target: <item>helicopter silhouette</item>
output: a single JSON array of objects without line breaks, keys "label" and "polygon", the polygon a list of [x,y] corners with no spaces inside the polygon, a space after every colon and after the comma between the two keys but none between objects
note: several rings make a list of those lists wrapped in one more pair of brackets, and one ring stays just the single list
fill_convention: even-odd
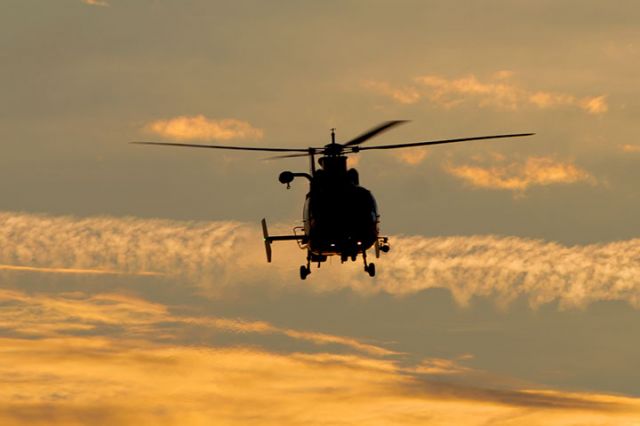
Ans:
[{"label": "helicopter silhouette", "polygon": [[[406,148],[480,140],[531,136],[535,133],[506,134],[375,146],[360,146],[367,141],[407,120],[395,120],[385,122],[344,143],[336,143],[335,129],[331,129],[331,142],[323,147],[291,148],[254,147],[137,141],[132,143],[137,144],[266,152],[294,152],[269,158],[273,159],[297,157],[309,157],[310,168],[308,173],[284,171],[279,176],[279,181],[289,187],[295,178],[306,178],[309,182],[309,191],[306,195],[303,212],[303,226],[294,226],[292,235],[269,235],[266,219],[261,221],[267,261],[272,262],[271,244],[275,241],[297,240],[300,248],[307,251],[306,264],[300,266],[300,279],[305,280],[310,273],[312,263],[319,266],[331,256],[340,256],[342,264],[350,259],[354,262],[361,253],[364,264],[364,271],[372,277],[376,274],[375,264],[367,261],[367,251],[373,246],[376,258],[390,250],[389,237],[379,235],[380,217],[375,199],[370,191],[360,185],[358,171],[354,168],[348,168],[346,155],[368,150],[381,150]],[[319,155],[318,166],[315,159]]]}]

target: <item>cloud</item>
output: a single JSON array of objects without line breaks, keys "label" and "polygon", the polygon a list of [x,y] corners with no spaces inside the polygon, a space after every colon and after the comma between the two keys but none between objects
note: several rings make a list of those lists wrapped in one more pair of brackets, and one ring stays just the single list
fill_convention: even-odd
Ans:
[{"label": "cloud", "polygon": [[140,271],[134,272],[115,271],[111,270],[97,269],[67,268],[34,267],[30,266],[10,265],[6,265],[0,264],[0,271],[32,272],[62,274],[87,275],[127,275],[150,276],[163,276],[164,274],[153,272]]},{"label": "cloud", "polygon": [[491,166],[469,165],[459,165],[449,164],[445,165],[445,171],[454,176],[464,180],[472,186],[480,188],[517,191],[521,192],[533,186],[545,186],[557,184],[570,184],[580,182],[595,183],[595,178],[586,171],[570,162],[561,162],[549,157],[531,157],[522,162],[512,162],[504,165],[505,159],[501,160],[499,165]]},{"label": "cloud", "polygon": [[567,247],[555,243],[511,237],[482,236],[426,238],[417,237],[394,238],[394,252],[380,269],[380,280],[385,291],[394,294],[411,294],[427,288],[445,288],[451,291],[456,300],[464,306],[474,297],[495,297],[501,303],[505,304],[519,297],[527,297],[532,306],[555,302],[564,308],[582,307],[594,302],[618,300],[627,302],[640,309],[640,239],[609,243]]},{"label": "cloud", "polygon": [[457,362],[455,360],[438,358],[427,358],[422,360],[420,364],[414,369],[415,372],[433,375],[448,375],[465,373],[472,369],[461,365]]},{"label": "cloud", "polygon": [[97,6],[107,7],[110,6],[108,2],[104,0],[82,0],[83,3],[88,5]]},{"label": "cloud", "polygon": [[640,145],[625,144],[620,147],[622,150],[623,151],[629,153],[636,153],[640,152]]},{"label": "cloud", "polygon": [[393,88],[390,83],[371,80],[367,80],[363,82],[363,86],[373,92],[390,97],[395,101],[402,104],[416,104],[422,97],[421,93],[414,87],[409,87]]},{"label": "cloud", "polygon": [[397,159],[402,162],[406,164],[414,166],[422,163],[427,156],[427,149],[414,149],[412,150],[402,150],[395,154]]},{"label": "cloud", "polygon": [[[59,269],[114,271],[127,274],[183,276],[189,281],[195,282],[215,276],[220,283],[230,282],[233,276],[250,267],[242,253],[252,235],[252,230],[238,222],[178,222],[162,220],[147,220],[132,218],[97,217],[89,218],[57,217],[24,214],[0,213],[0,263],[14,268]],[[10,273],[5,265],[5,273]]]},{"label": "cloud", "polygon": [[[472,370],[453,361],[439,358],[425,359],[415,367],[407,366],[393,358],[379,358],[376,353],[286,352],[273,353],[254,345],[219,346],[204,338],[198,343],[179,340],[192,324],[162,305],[129,296],[110,294],[88,295],[84,294],[48,295],[2,290],[0,296],[3,308],[0,312],[0,381],[7,386],[0,387],[0,423],[15,425],[95,424],[100,425],[123,424],[193,425],[215,423],[233,425],[262,424],[425,424],[445,425],[454,424],[485,425],[574,424],[586,421],[605,424],[628,421],[640,413],[640,401],[636,398],[590,393],[568,392],[547,389],[495,386],[488,376],[478,381]],[[232,328],[234,333],[264,333],[270,324],[237,322]],[[453,375],[458,379],[469,373],[471,382],[445,380]],[[208,323],[211,317],[190,317]]]},{"label": "cloud", "polygon": [[20,291],[0,289],[0,302],[4,306],[0,313],[0,329],[11,330],[14,335],[26,338],[58,338],[77,331],[88,332],[97,332],[108,326],[111,333],[125,339],[142,338],[148,341],[174,341],[188,329],[201,328],[242,335],[246,334],[277,335],[322,346],[333,345],[341,346],[374,356],[386,356],[399,354],[391,350],[353,338],[311,331],[278,327],[267,322],[208,316],[191,316],[172,313],[167,306],[146,301],[137,297],[113,293],[90,295],[80,292],[55,295],[39,294],[29,294]]},{"label": "cloud", "polygon": [[[310,276],[309,291],[328,292],[349,289],[363,295],[383,292],[400,296],[410,295],[428,289],[439,288],[448,289],[459,304],[467,304],[475,297],[491,297],[504,304],[521,297],[528,299],[532,307],[554,302],[563,308],[583,307],[598,301],[623,301],[640,309],[640,238],[601,244],[566,246],[557,243],[513,237],[488,236],[447,237],[391,236],[392,251],[379,261],[377,278],[373,279],[364,274],[360,264],[326,264]],[[131,273],[142,271],[166,274],[164,278],[147,277],[143,279],[176,279],[209,297],[223,297],[245,286],[298,287],[296,258],[303,262],[304,254],[295,244],[282,243],[274,246],[274,263],[266,264],[259,226],[233,222],[187,222],[130,218],[98,217],[88,218],[60,217],[15,213],[0,213],[0,263],[21,266],[115,270]],[[16,272],[0,271],[6,279]]]},{"label": "cloud", "polygon": [[609,111],[605,95],[580,97],[569,94],[527,89],[510,82],[513,73],[505,70],[497,73],[491,78],[486,81],[482,81],[474,75],[458,78],[449,78],[437,75],[425,75],[414,78],[413,84],[397,88],[387,82],[371,80],[363,81],[363,87],[370,91],[390,98],[396,102],[403,104],[414,104],[423,100],[447,109],[470,103],[482,108],[488,107],[511,110],[518,110],[525,107],[535,107],[540,109],[571,108],[578,108],[590,114],[603,114]]},{"label": "cloud", "polygon": [[151,122],[144,126],[145,131],[159,136],[175,140],[183,141],[190,140],[200,140],[204,141],[219,140],[246,139],[261,139],[264,134],[263,130],[254,127],[248,122],[230,118],[222,119],[211,119],[201,115],[194,116],[183,116],[162,120],[158,120]]},{"label": "cloud", "polygon": [[602,96],[584,98],[578,101],[578,105],[588,112],[592,114],[602,114],[608,111],[608,105],[606,101],[606,97],[602,95]]},{"label": "cloud", "polygon": [[274,425],[369,424],[443,425],[452,424],[478,425],[507,423],[511,425],[547,424],[563,425],[585,422],[608,424],[629,421],[637,416],[639,403],[636,399],[616,396],[548,391],[496,390],[428,381],[406,373],[394,363],[350,355],[289,353],[277,354],[254,348],[223,348],[196,346],[173,346],[96,337],[68,337],[42,340],[1,339],[3,350],[0,355],[0,379],[6,385],[0,391],[0,423],[15,425],[93,424],[98,425],[122,424],[193,425],[216,423],[230,425],[270,424]]},{"label": "cloud", "polygon": [[360,164],[361,158],[360,156],[351,156],[347,157],[347,167],[349,168],[356,167]]}]

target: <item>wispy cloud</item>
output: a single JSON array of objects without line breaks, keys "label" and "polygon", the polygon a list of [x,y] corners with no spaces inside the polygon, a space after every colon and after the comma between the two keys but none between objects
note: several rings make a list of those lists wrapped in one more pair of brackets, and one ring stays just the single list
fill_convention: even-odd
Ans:
[{"label": "wispy cloud", "polygon": [[248,267],[243,256],[238,256],[251,237],[251,229],[240,223],[230,222],[179,222],[160,220],[145,220],[133,218],[96,217],[90,218],[54,217],[39,215],[0,213],[0,263],[5,265],[5,272],[10,266],[40,269],[44,268],[107,271],[131,274],[147,274],[180,275],[194,282],[214,276],[221,285],[241,268]]},{"label": "wispy cloud", "polygon": [[450,375],[461,374],[469,371],[472,369],[459,364],[456,360],[439,358],[426,358],[421,361],[419,365],[414,368],[415,372],[433,375]]},{"label": "wispy cloud", "polygon": [[428,238],[416,237],[394,238],[394,253],[380,270],[380,281],[385,291],[395,294],[411,294],[427,288],[448,288],[459,303],[466,304],[475,296],[494,297],[500,302],[505,304],[519,297],[527,297],[532,307],[557,301],[562,308],[582,307],[594,302],[617,300],[624,301],[640,309],[640,240],[630,240],[604,244],[596,244],[568,247],[555,243],[511,237],[481,236]]},{"label": "wispy cloud", "polygon": [[96,6],[107,7],[111,5],[105,0],[82,0],[83,3],[89,5]]},{"label": "wispy cloud", "polygon": [[12,265],[0,264],[0,271],[30,272],[60,274],[85,275],[127,275],[150,276],[163,276],[164,274],[154,272],[140,271],[132,272],[98,269],[76,268],[63,268],[41,267],[18,265]]},{"label": "wispy cloud", "polygon": [[415,87],[410,86],[396,87],[387,82],[372,80],[367,80],[363,82],[363,86],[371,91],[391,98],[395,101],[402,104],[414,104],[421,100],[423,94]]},{"label": "wispy cloud", "polygon": [[145,131],[159,136],[175,140],[200,140],[204,141],[217,140],[248,139],[261,139],[264,134],[263,130],[254,127],[248,122],[232,118],[218,119],[208,118],[202,115],[194,116],[181,116],[173,118],[153,121],[144,126]]},{"label": "wispy cloud", "polygon": [[80,292],[56,295],[38,294],[29,294],[20,291],[0,289],[0,302],[4,306],[0,313],[0,329],[9,330],[16,335],[31,338],[58,338],[78,330],[98,332],[102,327],[110,327],[110,333],[125,338],[132,338],[166,342],[173,341],[189,327],[198,327],[238,334],[278,335],[323,346],[337,345],[371,355],[378,356],[398,355],[389,349],[353,338],[312,331],[278,327],[268,322],[209,316],[191,316],[172,313],[167,306],[147,301],[137,297],[118,294],[106,294],[90,295]]},{"label": "wispy cloud", "polygon": [[503,109],[516,110],[525,107],[535,107],[540,109],[563,108],[571,107],[580,109],[590,114],[602,114],[608,112],[608,106],[605,95],[579,97],[571,94],[540,90],[533,90],[522,87],[511,81],[512,73],[507,71],[503,71],[484,81],[473,75],[457,78],[449,78],[432,74],[416,77],[411,84],[396,87],[385,81],[367,80],[363,82],[364,88],[368,90],[390,98],[396,102],[403,104],[414,104],[423,100],[445,108],[452,108],[466,104],[473,104],[479,107],[490,107]]},{"label": "wispy cloud", "polygon": [[570,393],[554,391],[497,390],[481,386],[472,387],[422,379],[416,375],[408,374],[391,362],[350,355],[283,353],[273,353],[255,348],[225,348],[179,345],[163,345],[137,340],[120,340],[103,337],[76,337],[39,340],[1,338],[0,363],[0,379],[5,385],[0,392],[0,424],[32,425],[36,419],[46,419],[47,425],[80,424],[111,425],[156,424],[200,425],[212,422],[229,425],[275,424],[281,425],[364,424],[446,425],[450,424],[483,425],[508,421],[510,425],[550,424],[565,425],[581,423],[608,424],[630,422],[637,417],[639,404],[636,399],[610,395]]},{"label": "wispy cloud", "polygon": [[580,168],[571,162],[562,162],[549,157],[530,157],[522,162],[517,161],[509,162],[504,158],[491,161],[498,164],[487,166],[472,164],[446,164],[445,169],[448,173],[463,180],[474,187],[489,189],[509,190],[521,192],[533,186],[545,186],[557,184],[571,184],[579,182],[595,183],[595,178],[585,170]]},{"label": "wispy cloud", "polygon": [[[392,251],[381,259],[376,279],[372,279],[362,273],[360,265],[325,265],[319,273],[312,273],[310,291],[337,291],[347,288],[364,295],[382,292],[402,296],[433,288],[447,288],[459,303],[466,304],[474,297],[493,297],[502,304],[520,297],[527,298],[532,306],[556,302],[563,308],[580,307],[599,301],[624,301],[640,309],[640,240],[635,239],[604,244],[579,245],[568,247],[557,243],[513,237],[481,236],[436,237],[391,237]],[[298,286],[296,266],[291,259],[304,259],[304,254],[293,243],[274,246],[274,264],[265,263],[260,231],[257,226],[230,222],[186,222],[106,217],[91,218],[55,217],[3,212],[0,216],[0,262],[9,265],[30,265],[36,267],[98,269],[131,272],[148,271],[172,276],[212,297],[224,296],[226,292],[243,285]]]},{"label": "wispy cloud", "polygon": [[[603,424],[629,421],[640,413],[640,400],[631,397],[493,385],[489,376],[467,383],[462,376],[474,372],[455,361],[430,357],[414,367],[402,365],[397,359],[373,357],[377,353],[286,352],[275,353],[256,346],[220,346],[204,343],[182,342],[171,333],[173,327],[180,328],[179,336],[189,325],[162,305],[124,295],[49,295],[2,291],[0,297],[3,307],[0,313],[0,381],[6,385],[0,388],[0,424],[30,425],[44,418],[49,425],[78,424],[172,424],[195,425],[214,422],[229,425],[266,424],[408,424],[459,424],[478,425],[507,423],[515,425],[544,424],[568,425],[586,421]],[[231,327],[238,333],[264,333],[270,324],[250,322]],[[459,381],[447,381],[454,374]]]}]

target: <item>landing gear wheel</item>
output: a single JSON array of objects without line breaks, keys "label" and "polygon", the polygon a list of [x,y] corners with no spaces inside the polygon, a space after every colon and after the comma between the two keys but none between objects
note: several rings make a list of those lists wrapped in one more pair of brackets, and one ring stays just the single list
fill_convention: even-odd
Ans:
[{"label": "landing gear wheel", "polygon": [[369,263],[365,270],[369,275],[370,277],[374,277],[376,273],[375,264],[373,263]]},{"label": "landing gear wheel", "polygon": [[307,279],[305,278],[311,273],[310,268],[304,265],[303,265],[301,266],[300,267],[300,278],[303,280]]}]

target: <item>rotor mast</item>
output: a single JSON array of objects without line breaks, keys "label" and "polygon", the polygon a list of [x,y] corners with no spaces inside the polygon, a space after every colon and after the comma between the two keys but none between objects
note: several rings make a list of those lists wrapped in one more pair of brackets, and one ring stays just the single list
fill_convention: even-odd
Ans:
[{"label": "rotor mast", "polygon": [[329,173],[333,176],[339,176],[346,175],[347,168],[346,163],[346,157],[343,152],[344,146],[336,142],[335,128],[331,128],[331,143],[324,146],[323,156],[319,160],[320,165],[324,171]]}]

